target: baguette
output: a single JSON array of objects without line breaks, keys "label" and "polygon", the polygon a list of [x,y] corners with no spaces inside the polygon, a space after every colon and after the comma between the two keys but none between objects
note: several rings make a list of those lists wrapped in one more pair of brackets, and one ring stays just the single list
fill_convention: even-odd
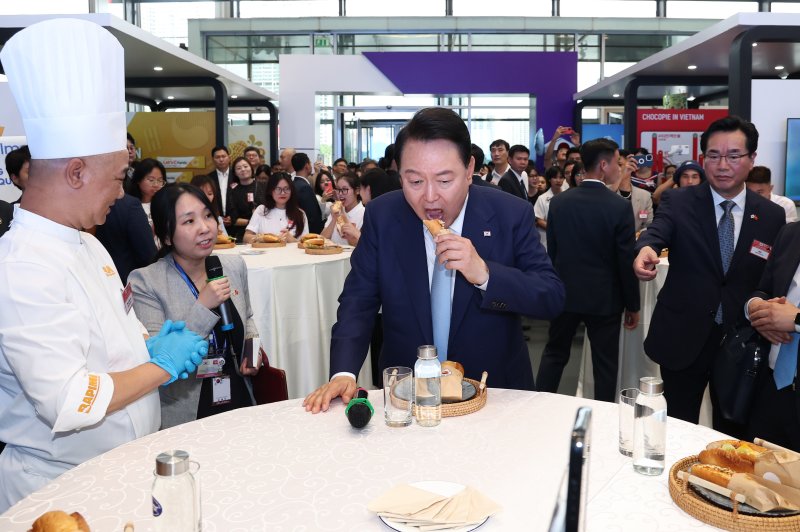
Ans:
[{"label": "baguette", "polygon": [[443,234],[447,234],[451,232],[445,227],[444,222],[440,219],[427,219],[422,221],[426,227],[433,237]]},{"label": "baguette", "polygon": [[714,465],[704,464],[693,464],[689,473],[694,476],[713,483],[722,487],[727,488],[729,483],[735,472],[727,468]]},{"label": "baguette", "polygon": [[283,241],[279,236],[272,233],[266,233],[262,234],[257,234],[253,242],[270,243],[278,243]]},{"label": "baguette", "polygon": [[699,454],[699,459],[702,464],[714,465],[729,469],[735,472],[746,473],[754,473],[754,467],[756,459],[763,453],[768,451],[765,447],[759,446],[752,443],[738,440],[722,440],[708,444],[706,449]]}]

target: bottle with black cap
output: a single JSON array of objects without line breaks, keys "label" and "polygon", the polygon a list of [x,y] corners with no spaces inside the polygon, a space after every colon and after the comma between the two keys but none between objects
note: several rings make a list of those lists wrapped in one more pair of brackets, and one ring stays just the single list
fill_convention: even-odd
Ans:
[{"label": "bottle with black cap", "polygon": [[639,393],[636,400],[634,413],[633,467],[636,472],[647,475],[659,475],[663,472],[665,465],[666,428],[667,414],[667,403],[663,393],[663,380],[655,377],[641,377],[639,387]]}]

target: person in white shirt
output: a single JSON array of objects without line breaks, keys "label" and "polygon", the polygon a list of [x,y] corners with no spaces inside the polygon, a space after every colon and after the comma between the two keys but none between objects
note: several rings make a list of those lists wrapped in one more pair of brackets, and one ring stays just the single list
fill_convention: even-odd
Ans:
[{"label": "person in white shirt", "polygon": [[290,174],[283,172],[278,172],[271,175],[268,181],[264,203],[256,208],[246,228],[244,235],[244,242],[249,243],[253,242],[257,234],[270,233],[280,236],[284,241],[292,242],[309,233],[307,217],[298,204],[294,186]]},{"label": "person in white shirt", "polygon": [[557,166],[552,166],[545,171],[545,179],[549,186],[548,190],[538,198],[534,207],[535,223],[540,235],[540,240],[545,249],[547,248],[547,240],[546,236],[547,222],[550,201],[556,195],[562,192],[562,188],[564,184],[564,174],[562,169]]},{"label": "person in white shirt", "polygon": [[495,185],[499,185],[500,180],[504,174],[508,171],[509,167],[508,159],[510,146],[508,142],[503,139],[497,139],[490,144],[490,154],[493,165],[493,169],[488,181]]},{"label": "person in white shirt", "polygon": [[774,187],[771,183],[771,171],[768,167],[762,166],[754,166],[748,175],[746,182],[747,188],[778,205],[783,208],[786,214],[786,223],[791,223],[798,220],[797,209],[794,201],[787,197],[783,196],[777,195],[772,192]]},{"label": "person in white shirt", "polygon": [[194,372],[208,348],[206,342],[180,324],[165,323],[158,335],[145,341],[145,330],[133,312],[130,288],[125,291],[110,256],[96,238],[80,229],[103,224],[112,204],[123,195],[122,185],[129,164],[125,141],[124,65],[122,45],[105,29],[88,21],[60,17],[31,25],[9,39],[0,54],[8,83],[22,118],[32,157],[28,187],[15,213],[13,226],[0,242],[0,439],[8,444],[0,456],[0,513],[71,468],[117,446],[158,430],[160,419],[158,387]]},{"label": "person in white shirt", "polygon": [[[351,174],[345,174],[337,179],[335,189],[337,201],[331,208],[331,214],[321,236],[341,245],[345,244],[356,245],[360,237],[360,230],[363,224],[364,207],[359,200],[360,183],[357,177]],[[340,201],[341,209],[335,212]]]}]

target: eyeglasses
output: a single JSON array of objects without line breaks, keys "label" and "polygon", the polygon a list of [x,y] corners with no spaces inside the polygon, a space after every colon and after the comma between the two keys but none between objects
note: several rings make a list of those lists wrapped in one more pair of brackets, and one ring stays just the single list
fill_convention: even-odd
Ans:
[{"label": "eyeglasses", "polygon": [[730,165],[735,166],[739,164],[743,158],[747,157],[751,154],[749,153],[731,153],[724,155],[716,153],[710,153],[705,156],[706,161],[712,164],[719,164],[722,159],[726,159]]},{"label": "eyeglasses", "polygon": [[585,172],[579,172],[574,174],[574,177],[583,177],[585,176]]},{"label": "eyeglasses", "polygon": [[347,195],[352,189],[348,188],[336,188],[334,189],[337,194],[343,195]]},{"label": "eyeglasses", "polygon": [[149,184],[157,186],[162,187],[166,184],[164,180],[151,177],[148,177],[144,179]]},{"label": "eyeglasses", "polygon": [[274,190],[278,192],[280,194],[286,194],[290,193],[291,189],[288,187],[276,187]]}]

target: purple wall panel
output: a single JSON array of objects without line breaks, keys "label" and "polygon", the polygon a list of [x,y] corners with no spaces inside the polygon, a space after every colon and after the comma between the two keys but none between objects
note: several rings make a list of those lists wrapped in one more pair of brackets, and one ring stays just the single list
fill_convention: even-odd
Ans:
[{"label": "purple wall panel", "polygon": [[535,94],[537,98],[537,127],[544,128],[545,140],[549,139],[557,126],[572,124],[574,104],[573,96],[577,88],[577,52],[367,52],[363,54],[370,61],[405,94]]}]

